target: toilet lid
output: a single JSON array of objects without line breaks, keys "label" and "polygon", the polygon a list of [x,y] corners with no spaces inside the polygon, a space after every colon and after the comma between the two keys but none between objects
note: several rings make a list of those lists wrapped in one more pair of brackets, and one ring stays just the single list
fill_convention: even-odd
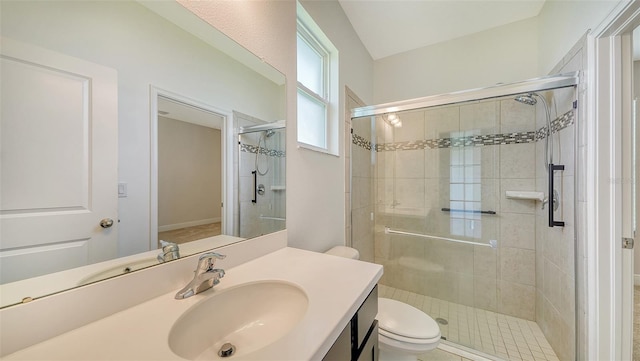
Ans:
[{"label": "toilet lid", "polygon": [[438,324],[429,316],[423,312],[407,304],[395,300],[384,298],[379,298],[377,320],[380,329],[396,335],[417,339],[430,339],[440,337],[440,330]]}]

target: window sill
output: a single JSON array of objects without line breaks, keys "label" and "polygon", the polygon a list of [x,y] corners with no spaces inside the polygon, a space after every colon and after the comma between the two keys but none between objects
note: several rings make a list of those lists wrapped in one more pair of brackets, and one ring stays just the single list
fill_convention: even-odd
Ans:
[{"label": "window sill", "polygon": [[303,149],[325,154],[332,156],[339,157],[339,151],[333,152],[328,149],[326,149],[318,147],[308,144],[300,142],[297,142],[298,146],[296,147],[299,149]]}]

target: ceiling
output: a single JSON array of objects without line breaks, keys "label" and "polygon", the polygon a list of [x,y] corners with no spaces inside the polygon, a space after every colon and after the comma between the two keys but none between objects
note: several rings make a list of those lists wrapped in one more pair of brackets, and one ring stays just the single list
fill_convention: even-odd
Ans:
[{"label": "ceiling", "polygon": [[463,1],[453,0],[338,0],[356,32],[374,60],[430,45],[450,40],[529,18],[537,16],[544,4],[544,0],[504,0],[496,1],[474,0]]}]

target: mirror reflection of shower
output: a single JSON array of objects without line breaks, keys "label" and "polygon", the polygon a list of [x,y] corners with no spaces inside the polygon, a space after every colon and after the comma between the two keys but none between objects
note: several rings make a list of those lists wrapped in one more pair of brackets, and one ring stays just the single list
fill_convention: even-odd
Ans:
[{"label": "mirror reflection of shower", "polygon": [[240,237],[253,237],[285,228],[285,203],[284,199],[286,190],[285,185],[285,121],[265,122],[252,117],[236,114],[242,126],[236,126],[237,132],[238,149],[237,156],[237,190],[239,210],[237,217],[239,224],[238,233]]},{"label": "mirror reflection of shower", "polygon": [[[262,132],[259,139],[255,159],[255,170],[258,174],[263,176],[267,174],[269,170],[269,164],[267,156],[268,156],[268,150],[267,139],[273,136],[276,132],[272,129],[269,129]],[[260,166],[260,155],[262,155],[262,164],[264,164],[264,171],[261,171]],[[261,146],[262,143],[263,149]]]}]

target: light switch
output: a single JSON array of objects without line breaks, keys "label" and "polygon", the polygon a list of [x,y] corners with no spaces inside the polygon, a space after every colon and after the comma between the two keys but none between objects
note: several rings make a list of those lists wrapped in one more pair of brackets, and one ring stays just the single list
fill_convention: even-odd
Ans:
[{"label": "light switch", "polygon": [[118,196],[119,198],[123,198],[127,197],[127,183],[118,183]]}]

